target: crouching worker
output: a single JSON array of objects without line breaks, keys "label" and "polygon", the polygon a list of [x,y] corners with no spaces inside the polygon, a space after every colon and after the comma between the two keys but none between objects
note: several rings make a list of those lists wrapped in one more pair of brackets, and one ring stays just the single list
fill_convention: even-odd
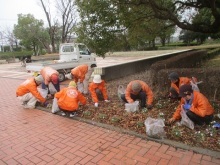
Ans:
[{"label": "crouching worker", "polygon": [[179,97],[180,95],[181,99],[180,103],[175,112],[173,116],[169,121],[170,124],[177,120],[181,119],[181,110],[185,110],[186,112],[186,114],[190,120],[194,122],[194,124],[201,125],[208,124],[212,121],[213,117],[214,110],[213,108],[205,96],[201,93],[197,91],[193,91],[191,85],[182,85],[180,88],[179,93]]},{"label": "crouching worker", "polygon": [[109,102],[106,88],[106,84],[104,80],[102,80],[100,75],[94,75],[93,82],[92,81],[89,85],[89,91],[91,95],[95,107],[98,107],[98,101],[100,100],[104,100],[105,102]]},{"label": "crouching worker", "polygon": [[89,80],[94,70],[94,67],[96,67],[96,64],[92,64],[89,66],[85,64],[81,65],[80,65],[76,67],[71,70],[71,76],[73,80],[77,83],[78,90],[83,93],[85,94],[89,94],[88,93]]},{"label": "crouching worker", "polygon": [[153,105],[152,106],[153,100],[153,93],[149,86],[143,81],[139,80],[133,80],[128,84],[126,89],[125,94],[122,94],[121,97],[122,100],[128,103],[132,103],[136,100],[140,100],[141,109],[142,108],[152,109]]},{"label": "crouching worker", "polygon": [[202,82],[197,82],[197,79],[194,77],[190,78],[186,77],[179,77],[179,75],[175,72],[173,72],[169,74],[168,78],[171,82],[170,92],[169,94],[169,98],[175,99],[179,99],[180,101],[181,97],[179,97],[179,90],[180,86],[185,85],[185,84],[192,85],[192,89],[198,91],[199,91],[199,89],[197,84]]},{"label": "crouching worker", "polygon": [[179,97],[179,89],[181,85],[185,85],[186,84],[190,85],[190,79],[186,77],[179,77],[179,75],[175,72],[173,72],[168,75],[168,79],[171,81],[171,85],[169,93],[169,97],[173,99],[181,99],[181,97]]},{"label": "crouching worker", "polygon": [[36,102],[39,101],[45,106],[47,106],[48,103],[45,98],[43,98],[37,89],[37,85],[38,87],[43,81],[43,79],[41,75],[38,76],[34,78],[30,78],[25,81],[20,85],[19,86],[16,91],[16,95],[18,99],[22,102],[23,107],[29,109],[34,109],[36,105]]},{"label": "crouching worker", "polygon": [[76,88],[76,83],[73,81],[71,81],[68,87],[61,89],[61,91],[56,93],[54,97],[58,100],[57,101],[58,106],[61,111],[61,115],[65,116],[65,115],[69,114],[70,117],[72,117],[76,115],[75,111],[78,109],[79,105],[79,103],[82,103],[84,106],[86,103],[86,99]]},{"label": "crouching worker", "polygon": [[[42,84],[42,89],[46,89],[47,88],[49,89],[48,92],[53,95],[57,92],[61,91],[60,90],[59,78],[57,77],[59,77],[59,73],[54,69],[50,67],[43,67],[45,68],[41,69],[40,73],[42,76],[44,80],[44,82]],[[55,90],[50,89],[49,86],[50,82],[53,86],[50,86],[55,88]]]}]

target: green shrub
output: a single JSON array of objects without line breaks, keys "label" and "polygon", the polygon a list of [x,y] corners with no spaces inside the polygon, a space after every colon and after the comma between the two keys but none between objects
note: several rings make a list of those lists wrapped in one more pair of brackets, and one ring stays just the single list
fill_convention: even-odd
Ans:
[{"label": "green shrub", "polygon": [[31,57],[33,53],[32,51],[17,51],[13,52],[0,52],[0,59],[7,59],[5,60],[12,58],[17,58],[22,59],[25,55],[27,58],[27,56]]}]

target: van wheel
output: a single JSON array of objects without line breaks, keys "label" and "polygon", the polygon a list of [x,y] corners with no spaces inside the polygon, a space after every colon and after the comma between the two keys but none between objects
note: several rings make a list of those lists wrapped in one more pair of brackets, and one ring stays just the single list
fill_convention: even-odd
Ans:
[{"label": "van wheel", "polygon": [[59,81],[61,82],[65,80],[65,74],[63,72],[59,72]]}]

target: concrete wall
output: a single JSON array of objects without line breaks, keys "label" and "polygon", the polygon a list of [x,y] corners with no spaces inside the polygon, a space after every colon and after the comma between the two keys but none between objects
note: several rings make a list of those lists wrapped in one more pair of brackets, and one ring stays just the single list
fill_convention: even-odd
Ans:
[{"label": "concrete wall", "polygon": [[119,78],[133,74],[144,70],[149,69],[152,64],[158,61],[167,59],[168,58],[175,56],[179,54],[188,51],[192,51],[190,50],[186,50],[184,51],[177,52],[175,53],[171,53],[159,55],[155,57],[152,57],[134,61],[121,64],[104,67],[100,68],[96,68],[94,74],[99,74],[103,76],[101,77],[107,81]]}]

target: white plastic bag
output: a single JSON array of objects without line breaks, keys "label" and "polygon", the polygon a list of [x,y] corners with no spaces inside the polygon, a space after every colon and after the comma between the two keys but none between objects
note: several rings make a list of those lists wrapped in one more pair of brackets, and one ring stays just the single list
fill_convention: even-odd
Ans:
[{"label": "white plastic bag", "polygon": [[150,117],[148,117],[145,121],[146,132],[147,136],[154,138],[160,139],[164,137],[165,137],[165,132],[163,127],[165,126],[164,121],[163,119],[154,119]]},{"label": "white plastic bag", "polygon": [[77,86],[78,91],[82,93],[84,91],[84,87],[83,83],[79,82],[78,81]]},{"label": "white plastic bag", "polygon": [[48,89],[37,88],[38,92],[40,93],[43,98],[46,98],[48,93]]},{"label": "white plastic bag", "polygon": [[60,110],[57,103],[57,98],[54,98],[53,100],[52,109],[52,113],[55,113],[59,111]]},{"label": "white plastic bag", "polygon": [[119,85],[118,88],[118,96],[121,101],[121,95],[124,94],[125,94],[125,89],[123,85]]},{"label": "white plastic bag", "polygon": [[55,94],[57,91],[52,83],[49,83],[49,87],[48,85],[50,93],[51,94]]},{"label": "white plastic bag", "polygon": [[193,130],[194,128],[194,123],[190,120],[186,114],[185,110],[181,110],[180,115],[181,113],[181,119],[180,124],[183,125],[184,125]]},{"label": "white plastic bag", "polygon": [[128,112],[135,112],[139,110],[139,101],[136,101],[132,103],[125,103],[125,110]]}]

